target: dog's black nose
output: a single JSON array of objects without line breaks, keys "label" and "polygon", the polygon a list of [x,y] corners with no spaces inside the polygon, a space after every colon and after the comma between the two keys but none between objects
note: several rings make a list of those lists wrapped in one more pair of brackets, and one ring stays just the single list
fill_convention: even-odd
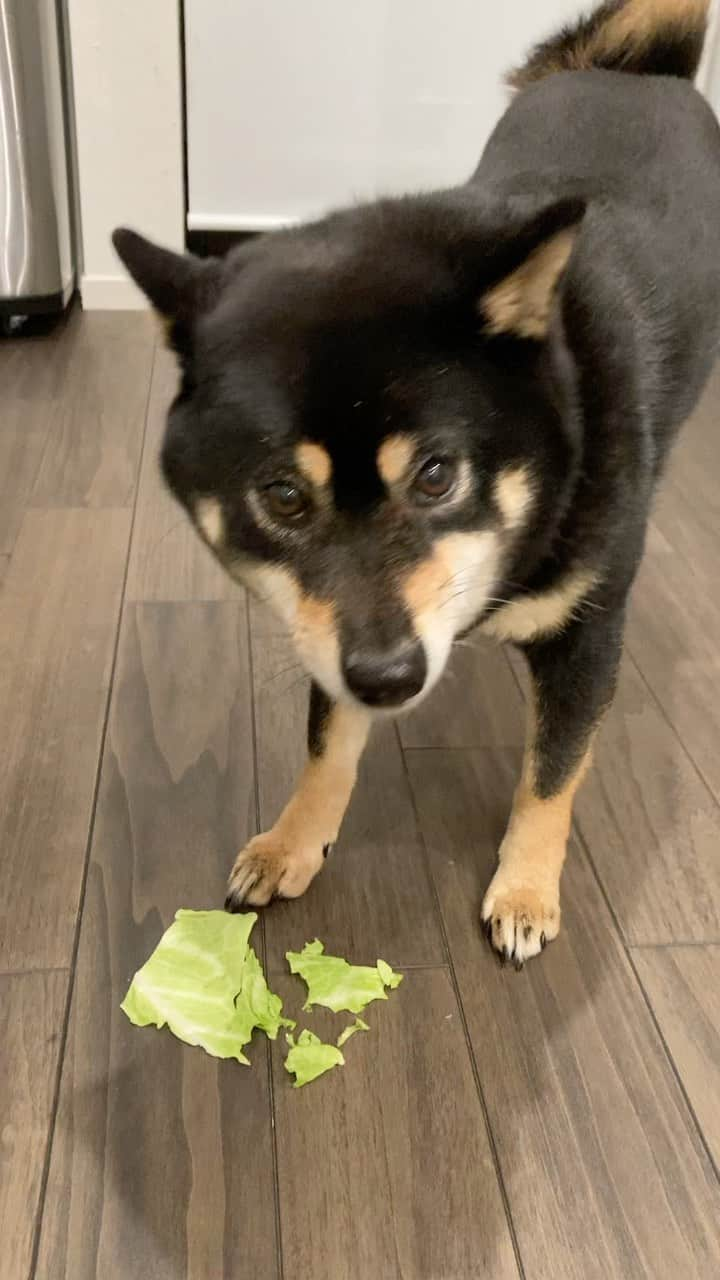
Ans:
[{"label": "dog's black nose", "polygon": [[385,707],[400,706],[422,690],[427,674],[427,663],[424,648],[420,641],[416,641],[400,649],[379,652],[365,651],[351,651],[345,658],[343,667],[346,683],[353,694],[366,705],[374,707]]}]

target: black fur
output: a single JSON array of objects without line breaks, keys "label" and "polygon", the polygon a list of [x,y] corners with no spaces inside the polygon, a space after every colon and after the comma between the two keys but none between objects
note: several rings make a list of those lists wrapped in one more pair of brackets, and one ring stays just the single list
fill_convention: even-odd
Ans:
[{"label": "black fur", "polygon": [[319,757],[324,753],[327,727],[333,704],[324,691],[313,680],[310,690],[307,737],[308,754],[312,757]]},{"label": "black fur", "polygon": [[[561,788],[584,751],[589,733],[612,694],[621,643],[623,606],[639,562],[652,495],[676,432],[693,407],[717,354],[720,331],[720,135],[713,114],[690,85],[674,78],[619,75],[612,69],[553,74],[518,95],[492,135],[476,173],[463,188],[354,208],[304,228],[272,235],[200,268],[121,234],[116,247],[153,302],[171,318],[184,369],[182,390],[170,413],[162,461],[169,486],[191,512],[198,495],[217,497],[228,521],[224,560],[287,565],[306,594],[334,602],[343,651],[361,645],[388,650],[412,637],[414,622],[399,588],[404,576],[426,559],[444,532],[499,529],[493,482],[506,467],[526,464],[536,481],[532,514],[507,551],[490,596],[512,600],[554,586],[568,570],[589,566],[598,578],[586,608],[562,633],[525,646],[541,704],[538,788],[545,797]],[[561,283],[545,341],[484,332],[478,307],[486,293],[559,228],[577,227],[575,248]],[[458,508],[392,502],[377,470],[377,449],[384,438],[399,431],[418,440],[418,456],[463,457],[471,465],[473,491]],[[256,516],[267,485],[293,474],[295,444],[317,441],[333,459],[333,502],[283,529]],[[619,50],[612,66],[689,76],[697,62],[703,33],[662,28],[641,53]],[[328,696],[313,688],[309,750],[321,752]],[[578,36],[578,28],[552,42],[555,54]],[[604,5],[588,22],[601,23],[615,6]]]}]

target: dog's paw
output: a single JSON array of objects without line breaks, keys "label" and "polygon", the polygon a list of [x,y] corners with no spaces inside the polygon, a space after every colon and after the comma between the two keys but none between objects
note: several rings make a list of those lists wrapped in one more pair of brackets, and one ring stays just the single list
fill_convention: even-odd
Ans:
[{"label": "dog's paw", "polygon": [[523,882],[516,876],[508,876],[500,867],[486,894],[482,909],[482,921],[487,938],[502,960],[514,962],[516,969],[521,969],[526,960],[540,953],[558,934],[560,925],[560,908],[558,891]]},{"label": "dog's paw", "polygon": [[314,851],[296,848],[284,842],[281,836],[273,831],[256,835],[238,855],[229,878],[225,908],[234,913],[246,906],[264,906],[274,898],[293,898],[302,895],[323,865],[325,853],[322,847]]}]

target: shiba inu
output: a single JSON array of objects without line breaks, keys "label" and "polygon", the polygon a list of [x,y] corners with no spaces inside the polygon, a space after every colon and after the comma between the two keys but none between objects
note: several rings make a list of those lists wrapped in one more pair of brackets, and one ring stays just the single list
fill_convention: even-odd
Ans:
[{"label": "shiba inu", "polygon": [[458,188],[370,203],[240,246],[220,261],[173,254],[124,229],[115,233],[115,248],[164,321],[182,368],[182,387],[170,411],[161,459],[167,483],[226,570],[270,602],[287,625],[311,678],[308,763],[295,793],[273,828],[250,841],[231,869],[228,908],[302,894],[337,837],[373,716],[412,707],[440,680],[454,640],[475,626],[524,651],[532,683],[526,754],[497,868],[481,911],[491,946],[519,967],[557,935],[560,923],[560,881],[575,792],[590,762],[594,734],[612,698],[622,643],[625,604],[642,552],[651,499],[675,434],[695,404],[717,354],[720,331],[720,134],[713,114],[691,84],[701,53],[708,8],[706,0],[611,0],[538,48],[509,79],[516,93],[469,181]]}]

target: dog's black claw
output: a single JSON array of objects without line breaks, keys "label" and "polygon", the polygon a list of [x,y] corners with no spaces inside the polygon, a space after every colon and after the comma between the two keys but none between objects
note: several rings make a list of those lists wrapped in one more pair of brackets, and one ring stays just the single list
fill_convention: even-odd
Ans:
[{"label": "dog's black claw", "polygon": [[547,944],[547,939],[545,934],[543,930],[540,936],[540,942],[541,950],[544,950]]},{"label": "dog's black claw", "polygon": [[514,961],[514,965],[516,972],[521,972],[524,967],[524,961],[517,959]]},{"label": "dog's black claw", "polygon": [[331,843],[324,844],[322,849],[323,857],[326,860],[333,850],[333,844]]},{"label": "dog's black claw", "polygon": [[231,914],[238,914],[242,909],[242,904],[237,902],[233,895],[231,893],[225,898],[224,909]]},{"label": "dog's black claw", "polygon": [[524,927],[523,932],[524,938],[526,941],[530,938],[532,931],[532,926],[528,924]]},{"label": "dog's black claw", "polygon": [[492,942],[492,918],[489,919],[484,921],[483,920],[482,925],[483,931],[488,942]]}]

